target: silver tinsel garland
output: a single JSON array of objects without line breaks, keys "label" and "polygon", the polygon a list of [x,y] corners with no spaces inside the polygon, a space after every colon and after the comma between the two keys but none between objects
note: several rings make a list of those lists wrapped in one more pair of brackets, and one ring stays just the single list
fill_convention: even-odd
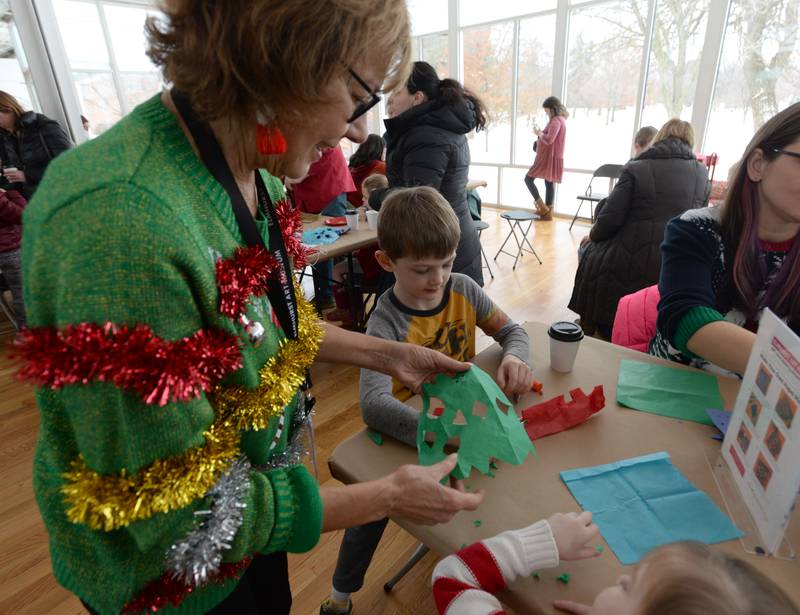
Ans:
[{"label": "silver tinsel garland", "polygon": [[247,507],[245,501],[250,485],[249,471],[252,467],[246,456],[240,456],[231,467],[205,495],[213,500],[210,510],[197,511],[193,513],[201,520],[196,526],[184,539],[170,547],[167,553],[168,566],[177,578],[194,587],[204,584],[217,572],[222,561],[223,552],[231,547],[234,538],[243,521],[243,509]]},{"label": "silver tinsel garland", "polygon": [[[192,531],[183,539],[170,547],[167,553],[168,566],[175,577],[194,587],[207,582],[219,569],[224,551],[229,549],[243,521],[243,509],[247,507],[245,501],[250,485],[249,473],[252,466],[243,454],[204,496],[212,499],[211,509],[194,512],[200,520]],[[313,404],[307,404],[303,394],[292,421],[291,438],[284,451],[272,457],[266,464],[254,468],[261,471],[285,468],[301,464],[306,455],[311,454],[315,471],[316,461],[313,454],[314,444],[312,422]]]}]

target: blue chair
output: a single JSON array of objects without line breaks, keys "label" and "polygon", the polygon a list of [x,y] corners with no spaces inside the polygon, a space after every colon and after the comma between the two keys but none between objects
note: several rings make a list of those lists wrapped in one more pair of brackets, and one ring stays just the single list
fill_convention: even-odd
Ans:
[{"label": "blue chair", "polygon": [[[515,257],[514,265],[511,269],[515,269],[517,262],[522,257],[524,250],[535,256],[540,265],[543,264],[541,260],[528,239],[527,236],[532,227],[533,221],[541,218],[532,211],[516,210],[500,213],[500,217],[506,220],[509,224],[510,230],[508,235],[495,256],[494,258],[495,262],[500,253]],[[504,250],[505,246],[512,237],[513,236],[518,248],[516,254]],[[527,227],[523,227],[523,222],[528,222]]]}]

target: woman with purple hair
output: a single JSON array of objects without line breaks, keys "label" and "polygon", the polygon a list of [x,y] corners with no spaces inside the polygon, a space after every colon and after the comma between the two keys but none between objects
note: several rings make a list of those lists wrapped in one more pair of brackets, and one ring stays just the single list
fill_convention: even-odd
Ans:
[{"label": "woman with purple hair", "polygon": [[661,298],[658,310],[657,332],[649,347],[650,354],[713,371],[743,373],[756,338],[758,323],[764,308],[769,308],[800,335],[800,125],[800,103],[796,103],[771,118],[758,130],[730,175],[728,192],[721,208],[710,207],[688,211],[668,224],[662,246],[662,265],[659,283]]}]

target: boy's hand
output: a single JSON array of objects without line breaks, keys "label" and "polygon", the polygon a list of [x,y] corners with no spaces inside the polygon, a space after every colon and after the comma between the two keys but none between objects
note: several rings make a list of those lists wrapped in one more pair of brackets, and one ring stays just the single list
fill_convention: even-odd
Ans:
[{"label": "boy's hand", "polygon": [[587,511],[579,513],[557,513],[551,516],[548,520],[561,560],[568,561],[595,557],[601,554],[589,543],[595,540],[599,534],[599,528],[592,521],[592,513]]},{"label": "boy's hand", "polygon": [[509,355],[503,357],[498,369],[496,377],[497,383],[510,400],[515,396],[524,394],[530,391],[534,380],[533,372],[527,364],[515,356]]}]

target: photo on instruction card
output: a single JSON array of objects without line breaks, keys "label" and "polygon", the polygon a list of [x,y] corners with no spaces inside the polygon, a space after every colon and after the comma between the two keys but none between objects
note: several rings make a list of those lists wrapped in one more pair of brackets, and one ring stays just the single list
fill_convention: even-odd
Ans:
[{"label": "photo on instruction card", "polygon": [[753,471],[755,476],[766,492],[767,489],[773,474],[773,470],[762,453],[759,452],[755,463],[753,467]]},{"label": "photo on instruction card", "polygon": [[786,439],[785,437],[775,423],[771,422],[764,440],[766,446],[773,458],[777,461],[779,458]]},{"label": "photo on instruction card", "polygon": [[787,429],[791,429],[791,426],[797,412],[797,404],[789,395],[786,391],[782,389],[775,407],[776,412],[785,424]]},{"label": "photo on instruction card", "polygon": [[737,434],[737,442],[743,453],[746,455],[750,445],[752,438],[751,432],[747,428],[743,422]]},{"label": "photo on instruction card", "polygon": [[758,374],[756,377],[756,384],[763,394],[766,396],[773,376],[766,366],[762,363],[759,368]]},{"label": "photo on instruction card", "polygon": [[751,393],[750,397],[747,403],[746,414],[750,420],[751,424],[755,427],[762,409],[762,404],[756,397],[754,393]]}]

